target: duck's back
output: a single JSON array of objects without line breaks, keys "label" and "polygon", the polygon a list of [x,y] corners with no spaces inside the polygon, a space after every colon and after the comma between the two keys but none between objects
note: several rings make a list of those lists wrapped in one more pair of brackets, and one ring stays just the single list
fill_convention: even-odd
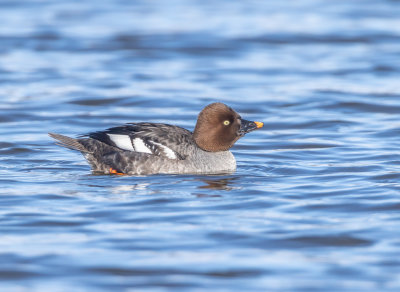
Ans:
[{"label": "duck's back", "polygon": [[181,160],[185,159],[195,145],[191,132],[183,128],[173,125],[157,123],[131,123],[126,125],[110,128],[104,131],[93,132],[83,136],[99,141],[113,147],[117,148],[118,151],[129,151],[137,153],[145,153],[165,158]]}]

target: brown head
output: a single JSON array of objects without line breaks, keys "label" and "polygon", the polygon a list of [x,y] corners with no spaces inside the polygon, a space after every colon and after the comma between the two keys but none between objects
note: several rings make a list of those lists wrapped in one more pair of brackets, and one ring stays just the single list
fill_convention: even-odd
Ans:
[{"label": "brown head", "polygon": [[233,109],[222,103],[213,103],[206,106],[199,114],[194,132],[194,139],[197,145],[203,150],[212,152],[225,151],[231,148],[238,139],[247,133],[262,127],[264,123],[258,122],[252,122],[242,119],[240,115],[233,110]]}]

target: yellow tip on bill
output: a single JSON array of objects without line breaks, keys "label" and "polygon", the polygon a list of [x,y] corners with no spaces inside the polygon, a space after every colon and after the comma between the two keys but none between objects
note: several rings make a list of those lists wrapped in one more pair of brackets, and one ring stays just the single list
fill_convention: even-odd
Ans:
[{"label": "yellow tip on bill", "polygon": [[264,124],[265,123],[254,121],[255,125],[256,123],[257,128],[262,128]]}]

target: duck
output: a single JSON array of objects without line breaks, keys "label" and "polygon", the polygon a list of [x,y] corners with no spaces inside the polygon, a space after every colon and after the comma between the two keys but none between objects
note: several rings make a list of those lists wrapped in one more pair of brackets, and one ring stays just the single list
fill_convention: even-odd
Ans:
[{"label": "duck", "polygon": [[130,175],[175,174],[218,174],[233,173],[236,169],[236,159],[229,150],[235,143],[239,139],[249,132],[262,128],[264,124],[261,122],[244,120],[235,110],[223,103],[215,102],[204,107],[198,115],[196,124],[193,132],[178,126],[169,124],[145,122],[129,123],[104,130],[81,135],[77,139],[55,133],[49,133],[49,136],[56,140],[57,145],[81,152],[91,167],[93,172],[99,174]]}]

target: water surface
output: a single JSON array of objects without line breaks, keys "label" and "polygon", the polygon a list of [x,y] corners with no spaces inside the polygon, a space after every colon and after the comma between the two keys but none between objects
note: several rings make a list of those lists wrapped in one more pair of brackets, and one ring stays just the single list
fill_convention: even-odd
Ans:
[{"label": "water surface", "polygon": [[[319,0],[285,1],[170,1],[164,3],[149,1],[38,1],[1,1],[0,7],[0,150],[0,284],[2,291],[211,291],[399,291],[400,287],[400,212],[399,157],[400,111],[400,1],[325,1]],[[264,121],[265,129],[248,134],[232,148],[239,167],[235,174],[218,176],[166,175],[131,177],[93,175],[80,154],[54,145],[46,132],[56,132],[72,136],[130,122],[149,121],[175,124],[193,130],[198,113],[204,105],[217,101],[226,102],[247,119]]]}]

